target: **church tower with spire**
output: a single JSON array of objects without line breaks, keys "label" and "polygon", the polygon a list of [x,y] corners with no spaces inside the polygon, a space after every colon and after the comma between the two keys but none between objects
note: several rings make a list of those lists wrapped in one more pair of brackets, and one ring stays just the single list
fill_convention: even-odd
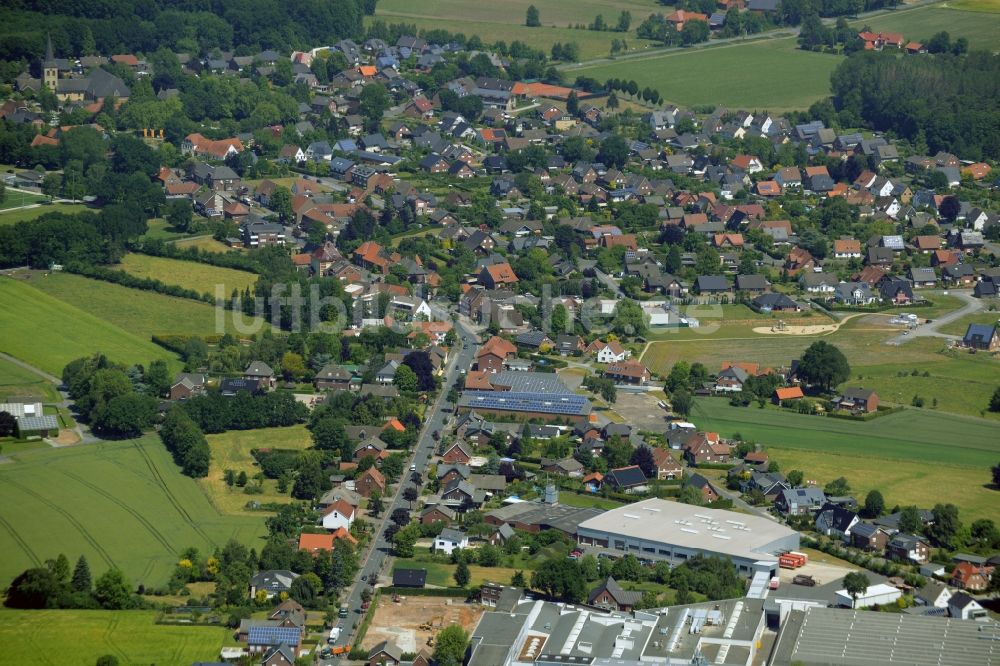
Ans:
[{"label": "church tower with spire", "polygon": [[57,88],[58,74],[58,66],[54,54],[51,38],[49,34],[47,41],[47,47],[45,60],[43,62],[43,85],[55,94]]}]

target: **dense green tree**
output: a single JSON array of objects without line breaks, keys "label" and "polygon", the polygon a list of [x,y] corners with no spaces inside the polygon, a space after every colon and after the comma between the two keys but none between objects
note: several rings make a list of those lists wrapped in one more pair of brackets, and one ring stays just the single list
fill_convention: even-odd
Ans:
[{"label": "dense green tree", "polygon": [[864,573],[857,571],[848,573],[844,578],[843,583],[845,589],[851,597],[853,602],[856,603],[857,599],[860,595],[865,593],[870,585],[870,580]]},{"label": "dense green tree", "polygon": [[816,341],[809,346],[803,354],[798,367],[798,376],[807,383],[819,386],[823,390],[828,391],[847,380],[850,376],[850,367],[845,356],[837,347],[824,341]]},{"label": "dense green tree", "polygon": [[292,488],[291,494],[294,499],[313,500],[318,498],[329,488],[329,483],[323,469],[320,458],[316,454],[311,455],[304,455],[297,469],[295,482]]},{"label": "dense green tree", "polygon": [[540,568],[533,572],[531,579],[531,587],[539,590],[555,598],[572,603],[578,603],[584,599],[587,591],[586,582],[581,574],[579,566],[576,561],[561,557],[554,557],[543,562]]},{"label": "dense green tree", "polygon": [[464,660],[469,638],[467,633],[460,625],[454,624],[445,628],[437,634],[433,655],[434,663],[444,666],[461,666]]},{"label": "dense green tree", "polygon": [[922,530],[924,525],[920,511],[917,507],[910,505],[902,508],[898,523],[900,531],[909,534],[919,534]]},{"label": "dense green tree", "polygon": [[610,167],[613,166],[619,168],[623,167],[628,160],[629,150],[628,145],[623,137],[619,134],[611,134],[601,142],[598,158],[601,162]]},{"label": "dense green tree", "polygon": [[680,390],[671,395],[671,406],[674,413],[684,416],[689,415],[694,403],[694,398],[692,394],[685,390]]},{"label": "dense green tree", "polygon": [[612,324],[613,330],[620,335],[635,336],[644,336],[648,330],[648,316],[637,302],[630,299],[622,299],[616,304]]},{"label": "dense green tree", "polygon": [[73,591],[89,593],[91,591],[92,581],[89,564],[85,556],[80,555],[76,563],[71,580],[71,587]]},{"label": "dense green tree", "polygon": [[463,558],[458,563],[454,572],[453,576],[457,586],[460,587],[465,587],[468,585],[470,578],[470,574],[469,567]]},{"label": "dense green tree", "polygon": [[401,392],[413,392],[417,390],[418,381],[415,373],[407,364],[402,364],[396,370],[393,380],[393,384],[397,386]]},{"label": "dense green tree", "polygon": [[927,535],[939,546],[951,549],[959,548],[963,546],[959,537],[962,530],[962,524],[959,518],[959,509],[953,504],[945,504],[937,503],[932,510],[934,521],[927,527]]},{"label": "dense green tree", "polygon": [[165,215],[166,221],[176,230],[182,232],[186,232],[190,230],[193,219],[193,210],[190,202],[186,200],[172,200],[167,205]]},{"label": "dense green tree", "polygon": [[877,489],[872,489],[866,496],[864,504],[864,516],[870,518],[877,518],[883,514],[885,509],[885,502],[883,496]]},{"label": "dense green tree", "polygon": [[528,27],[541,27],[539,10],[533,5],[529,5],[526,11],[525,25]]},{"label": "dense green tree", "polygon": [[94,597],[101,607],[110,610],[120,610],[128,608],[133,604],[131,587],[122,571],[116,568],[111,568],[95,581],[94,592]]},{"label": "dense green tree", "polygon": [[839,477],[826,484],[824,488],[824,493],[833,496],[843,496],[850,492],[850,487],[846,477]]},{"label": "dense green tree", "polygon": [[629,460],[629,464],[639,466],[647,479],[657,479],[658,468],[651,449],[647,446],[643,445],[635,448]]}]

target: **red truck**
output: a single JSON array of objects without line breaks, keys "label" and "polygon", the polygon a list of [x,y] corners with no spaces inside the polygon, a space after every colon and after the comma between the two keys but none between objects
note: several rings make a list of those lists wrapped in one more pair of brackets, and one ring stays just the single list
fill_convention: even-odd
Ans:
[{"label": "red truck", "polygon": [[793,551],[784,554],[779,557],[779,566],[782,568],[795,569],[805,565],[808,561],[808,556],[803,553]]}]

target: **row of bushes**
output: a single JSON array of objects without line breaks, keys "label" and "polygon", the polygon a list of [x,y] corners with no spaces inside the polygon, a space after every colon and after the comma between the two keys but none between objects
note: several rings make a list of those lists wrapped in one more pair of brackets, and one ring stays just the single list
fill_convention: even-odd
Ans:
[{"label": "row of bushes", "polygon": [[89,265],[81,263],[66,264],[65,270],[69,272],[135,289],[149,291],[175,297],[188,299],[215,305],[216,301],[214,296],[208,293],[200,294],[194,290],[167,284],[159,280],[134,276],[124,271],[108,269],[94,265]]},{"label": "row of bushes", "polygon": [[261,274],[261,266],[252,255],[236,252],[216,252],[202,251],[195,247],[179,248],[173,244],[166,243],[160,240],[149,240],[136,247],[135,251],[140,253],[158,257],[189,261],[221,267],[246,271]]},{"label": "row of bushes", "polygon": [[[890,311],[901,311],[903,306],[876,304],[865,306],[849,305],[824,302],[822,299],[814,298],[810,301],[828,311],[847,312],[876,313]],[[908,304],[904,307],[907,309],[916,308],[925,308],[934,306],[932,302],[925,300]]]},{"label": "row of bushes", "polygon": [[840,412],[827,412],[826,417],[835,418],[865,422],[905,410],[905,406],[885,407],[880,406],[877,411],[860,415]]},{"label": "row of bushes", "polygon": [[[154,335],[150,337],[152,342],[168,350],[181,355],[185,354],[187,343],[194,337],[200,337],[198,336],[170,334],[172,335]],[[222,337],[221,335],[216,334],[212,335],[200,336],[207,344],[218,344]]]}]

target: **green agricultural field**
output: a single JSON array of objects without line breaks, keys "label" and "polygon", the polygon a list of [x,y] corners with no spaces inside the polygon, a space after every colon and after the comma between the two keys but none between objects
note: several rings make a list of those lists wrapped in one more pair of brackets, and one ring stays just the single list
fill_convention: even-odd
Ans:
[{"label": "green agricultural field", "polygon": [[939,355],[937,360],[910,365],[899,363],[857,367],[852,371],[853,377],[844,385],[862,385],[876,390],[884,401],[909,405],[915,395],[924,398],[924,408],[971,416],[980,416],[1000,423],[1000,414],[986,411],[990,398],[1000,383],[1000,361],[983,354],[972,354],[953,352],[948,355]]},{"label": "green agricultural field", "polygon": [[[500,6],[465,2],[461,0],[429,0],[416,4],[402,0],[380,0],[376,12],[377,16],[398,16],[405,17],[418,16],[438,19],[444,22],[477,22],[507,24],[523,27],[529,32],[534,29],[524,26],[526,11],[533,3],[539,10],[542,27],[554,26],[568,27],[580,24],[589,24],[600,13],[608,23],[616,23],[620,12],[628,11],[632,14],[632,31],[647,15],[664,11],[662,6],[652,0],[558,0],[542,3],[531,0],[507,0]],[[481,34],[485,41],[488,36]]]},{"label": "green agricultural field", "polygon": [[[93,303],[86,292],[73,291],[71,286],[66,301],[36,288],[24,280],[0,279],[0,331],[0,350],[59,377],[67,362],[100,351],[117,361],[128,364],[143,363],[162,358],[169,361],[176,370],[181,366],[175,355],[149,341],[149,337],[132,329],[122,327],[93,313]],[[75,279],[88,282],[85,278],[60,274],[45,278],[35,273],[33,285],[47,279],[52,285],[61,279]],[[136,291],[125,303],[137,308],[139,303],[146,303],[154,295]],[[86,304],[87,310],[74,306],[71,302]],[[104,288],[122,288],[94,282]]]},{"label": "green agricultural field", "polygon": [[227,331],[234,332],[232,312],[220,310],[206,303],[144,291],[68,273],[54,273],[46,277],[33,277],[31,285],[71,305],[80,304],[88,312],[148,341],[155,334],[182,334],[209,335],[217,332],[217,317],[221,317]]},{"label": "green agricultural field", "polygon": [[[970,48],[995,51],[997,47],[997,36],[1000,32],[1000,17],[995,0],[970,0],[978,11],[962,11],[974,8],[960,2],[900,10],[884,14],[868,19],[853,21],[852,25],[860,26],[867,25],[878,31],[892,31],[902,33],[907,40],[926,41],[937,32],[944,30],[948,32],[953,40],[959,37],[968,39]],[[987,6],[993,8],[985,11],[982,8]]]},{"label": "green agricultural field", "polygon": [[942,463],[975,467],[986,473],[1000,458],[1000,428],[994,423],[980,419],[942,413],[929,410],[909,409],[865,422],[817,416],[808,416],[772,407],[732,407],[725,398],[699,398],[690,417],[702,429],[718,432],[727,438],[738,432],[743,438],[761,442],[764,446],[839,454],[863,459],[880,458],[920,463]]},{"label": "green agricultural field", "polygon": [[588,67],[573,68],[565,72],[568,77],[587,76],[603,81],[609,78],[634,79],[640,87],[649,86],[660,91],[665,99],[682,106],[707,105],[767,110],[774,112],[803,109],[829,94],[829,77],[841,60],[838,56],[802,51],[796,48],[795,38],[787,37],[669,52]]},{"label": "green agricultural field", "polygon": [[32,372],[3,359],[0,359],[0,403],[12,399],[27,399],[32,398],[44,402],[60,402],[61,398],[53,384]]},{"label": "green agricultural field", "polygon": [[1000,12],[1000,0],[958,0],[947,2],[945,6],[955,9],[980,12],[992,12],[996,13]]},{"label": "green agricultural field", "polygon": [[130,253],[125,256],[118,268],[138,277],[154,279],[168,284],[175,285],[201,293],[216,294],[217,286],[221,286],[221,292],[227,299],[234,289],[242,292],[256,283],[258,276],[254,273],[193,262],[134,253]]},{"label": "green agricultural field", "polygon": [[3,609],[0,613],[0,638],[5,646],[5,662],[20,664],[92,666],[102,655],[112,654],[123,664],[185,665],[216,658],[223,646],[234,644],[229,630],[219,627],[172,626],[155,624],[156,611],[119,611],[53,610],[23,611]]},{"label": "green agricultural field", "polygon": [[311,437],[303,424],[284,428],[275,428],[246,431],[233,431],[207,436],[212,453],[212,460],[208,476],[198,481],[215,507],[224,514],[246,514],[244,507],[251,500],[263,503],[270,502],[290,502],[289,495],[277,493],[276,480],[265,479],[263,485],[264,493],[249,495],[244,493],[242,488],[227,486],[224,479],[225,470],[231,469],[238,473],[244,470],[250,478],[259,471],[250,452],[254,449],[264,448],[287,449],[304,449],[312,445]]},{"label": "green agricultural field", "polygon": [[952,465],[945,458],[930,466],[924,461],[911,462],[895,459],[887,460],[872,456],[861,458],[852,455],[776,447],[768,447],[769,457],[779,463],[782,471],[797,469],[804,471],[806,479],[815,480],[820,486],[842,475],[847,479],[854,495],[863,499],[869,490],[878,489],[883,495],[889,509],[896,505],[916,505],[927,509],[937,502],[952,503],[960,508],[962,520],[967,525],[979,518],[997,519],[996,491],[988,487],[989,468]]},{"label": "green agricultural field", "polygon": [[[33,220],[47,213],[55,212],[59,212],[67,214],[73,214],[88,210],[88,207],[82,204],[56,203],[37,206],[37,207],[0,212],[0,225],[15,224],[22,221]],[[10,194],[8,191],[8,204],[10,201]]]},{"label": "green agricultural field", "polygon": [[195,480],[182,476],[157,436],[151,435],[139,439],[17,453],[14,463],[0,466],[0,506],[7,507],[0,518],[0,546],[5,557],[0,558],[0,587],[22,571],[64,552],[71,561],[83,553],[88,559],[96,577],[111,565],[121,568],[133,583],[156,587],[166,583],[180,551],[191,545],[206,553],[234,538],[259,549],[265,529],[261,517],[220,516]]},{"label": "green agricultural field", "polygon": [[[523,26],[523,12],[521,16],[521,24],[502,22],[490,22],[459,20],[448,18],[427,16],[423,14],[408,15],[383,13],[380,6],[375,17],[366,17],[366,26],[377,20],[389,23],[403,23],[416,26],[418,30],[444,29],[468,36],[479,35],[484,42],[503,41],[507,43],[518,40],[549,55],[553,43],[575,42],[579,45],[581,59],[609,56],[612,39],[625,38],[631,51],[649,48],[655,43],[634,37],[634,32],[628,34],[571,29],[564,27],[549,27],[543,15],[543,27],[529,28]],[[634,27],[639,21],[633,20]],[[617,12],[613,20],[617,21]]]}]

